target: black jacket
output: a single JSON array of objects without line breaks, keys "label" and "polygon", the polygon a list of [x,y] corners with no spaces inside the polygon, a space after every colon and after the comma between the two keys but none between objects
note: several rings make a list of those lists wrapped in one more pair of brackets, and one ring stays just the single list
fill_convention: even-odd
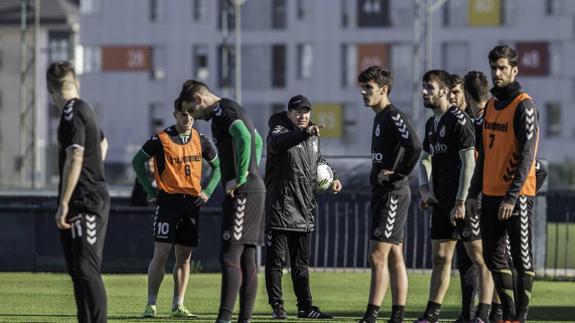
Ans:
[{"label": "black jacket", "polygon": [[[315,136],[308,136],[305,129],[297,128],[289,119],[286,111],[271,115],[269,122],[269,132],[267,138],[267,156],[265,176],[266,192],[266,229],[276,230],[309,232],[314,230],[315,223],[317,182],[317,166],[321,163],[327,163],[321,155],[319,137]],[[334,170],[334,179],[338,178]]]}]

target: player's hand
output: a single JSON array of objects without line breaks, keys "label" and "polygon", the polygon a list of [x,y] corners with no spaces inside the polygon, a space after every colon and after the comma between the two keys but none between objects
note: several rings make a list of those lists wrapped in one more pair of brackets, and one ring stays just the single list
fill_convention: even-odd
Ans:
[{"label": "player's hand", "polygon": [[225,191],[226,195],[228,195],[233,198],[234,196],[234,192],[237,188],[241,186],[240,184],[239,186],[235,179],[232,179],[227,182],[225,186]]},{"label": "player's hand", "polygon": [[320,129],[325,127],[325,125],[321,124],[323,125],[312,125],[306,128],[306,131],[309,136],[320,136]]},{"label": "player's hand", "polygon": [[56,224],[59,229],[68,229],[70,228],[70,224],[66,220],[69,209],[68,204],[62,203],[61,203],[58,208],[55,217]]},{"label": "player's hand", "polygon": [[333,180],[331,184],[331,189],[333,194],[336,194],[341,191],[342,187],[342,185],[340,181],[338,180]]},{"label": "player's hand", "polygon": [[468,198],[466,202],[466,206],[469,212],[469,213],[472,217],[476,217],[478,215],[479,209],[479,200],[478,200],[474,198]]},{"label": "player's hand", "polygon": [[501,202],[498,212],[498,218],[501,222],[502,221],[509,219],[512,215],[513,209],[514,209],[514,205],[509,203]]},{"label": "player's hand", "polygon": [[439,202],[435,196],[431,193],[427,187],[423,186],[421,188],[420,186],[420,191],[421,197],[423,202],[428,205],[428,207],[439,203]]},{"label": "player's hand", "polygon": [[425,210],[426,210],[432,206],[428,204],[421,198],[420,200],[419,198],[419,205],[420,209]]},{"label": "player's hand", "polygon": [[378,182],[381,186],[382,185],[384,181],[389,181],[390,177],[390,175],[394,174],[394,171],[382,169],[378,174]]},{"label": "player's hand", "polygon": [[456,226],[456,221],[459,220],[464,220],[465,216],[465,202],[462,200],[456,200],[456,204],[453,208],[450,213],[450,220],[453,226]]},{"label": "player's hand", "polygon": [[199,206],[206,203],[207,202],[209,198],[205,192],[203,191],[202,190],[193,202],[196,206]]},{"label": "player's hand", "polygon": [[157,190],[153,190],[155,191],[151,194],[147,194],[147,199],[148,203],[154,203],[156,202],[158,193]]}]

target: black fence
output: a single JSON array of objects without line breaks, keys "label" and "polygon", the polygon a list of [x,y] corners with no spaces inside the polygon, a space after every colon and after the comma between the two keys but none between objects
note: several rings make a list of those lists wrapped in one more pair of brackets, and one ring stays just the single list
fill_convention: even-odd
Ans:
[{"label": "black fence", "polygon": [[[55,197],[14,197],[0,196],[0,271],[64,271],[64,265],[57,231],[53,217],[56,210]],[[366,193],[345,193],[336,195],[320,194],[316,230],[312,237],[312,266],[331,270],[335,269],[362,270],[368,267],[368,232],[370,225],[370,195]],[[533,223],[535,265],[538,270],[550,275],[570,275],[575,268],[575,261],[571,255],[575,249],[575,238],[572,231],[575,207],[575,192],[551,192],[538,198]],[[112,204],[104,253],[103,271],[108,272],[145,272],[153,253],[152,227],[154,208],[128,207],[126,198],[114,198]],[[416,207],[418,198],[414,194],[405,231],[404,250],[407,267],[414,269],[431,268],[431,245],[429,237],[429,216]],[[219,271],[218,257],[220,242],[221,209],[215,206],[203,207],[200,218],[200,246],[194,250],[192,258],[197,269],[205,271]],[[217,200],[210,204],[217,205]],[[262,264],[265,253],[260,260]]]}]

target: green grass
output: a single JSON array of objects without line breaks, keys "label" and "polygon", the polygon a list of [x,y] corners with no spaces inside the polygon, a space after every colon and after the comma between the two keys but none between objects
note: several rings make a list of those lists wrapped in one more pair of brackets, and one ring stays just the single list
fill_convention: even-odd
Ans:
[{"label": "green grass", "polygon": [[[32,273],[0,273],[0,322],[75,322],[75,307],[70,279],[66,274]],[[361,316],[365,308],[369,284],[369,272],[311,272],[311,279],[314,302],[327,312],[335,314],[337,319],[326,321],[333,322],[352,322]],[[146,275],[104,275],[108,296],[108,313],[110,322],[130,322],[141,321],[139,317],[146,303]],[[534,289],[530,314],[530,322],[553,322],[575,318],[574,295],[575,282],[560,282],[536,281]],[[192,274],[188,288],[185,304],[195,313],[202,318],[193,322],[214,322],[219,303],[220,283],[220,274]],[[410,284],[406,317],[412,319],[416,318],[425,308],[428,292],[429,275],[410,274]],[[182,320],[173,320],[168,317],[168,311],[171,303],[172,283],[171,275],[167,274],[160,292],[158,303],[159,317],[155,319],[147,319],[142,322],[176,322]],[[459,312],[459,279],[455,275],[451,281],[451,287],[445,299],[441,318],[447,321],[456,318]],[[260,274],[258,297],[255,309],[254,322],[270,322],[270,314],[262,275]],[[318,322],[318,320],[303,320],[295,319],[296,306],[289,277],[287,274],[284,280],[285,305],[291,322]],[[390,300],[389,295],[383,303],[380,322],[389,316]]]},{"label": "green grass", "polygon": [[[561,269],[566,268],[571,269],[575,269],[575,257],[572,256],[575,251],[575,223],[571,224],[561,223],[550,223],[547,224],[547,247],[546,268],[556,268]],[[557,250],[557,255],[554,254]],[[566,240],[568,236],[569,241]]]}]

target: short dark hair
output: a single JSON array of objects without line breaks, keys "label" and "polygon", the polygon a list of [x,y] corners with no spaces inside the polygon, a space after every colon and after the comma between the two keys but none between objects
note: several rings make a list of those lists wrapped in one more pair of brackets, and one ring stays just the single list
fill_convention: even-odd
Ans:
[{"label": "short dark hair", "polygon": [[389,71],[385,69],[380,66],[371,66],[361,72],[358,76],[358,83],[366,83],[370,81],[373,81],[378,84],[379,87],[381,87],[386,84],[388,88],[388,95],[391,91],[393,83],[393,79],[392,75]]},{"label": "short dark hair", "polygon": [[458,74],[451,74],[451,89],[452,89],[459,85],[463,83],[464,80],[462,76]]},{"label": "short dark hair", "polygon": [[174,110],[181,111],[181,103],[184,101],[192,101],[195,94],[204,91],[210,91],[209,87],[204,83],[199,81],[193,80],[188,80],[184,82],[178,98],[174,102]]},{"label": "short dark hair", "polygon": [[426,72],[423,76],[422,80],[425,82],[435,81],[439,83],[439,86],[443,88],[444,87],[448,88],[450,91],[452,88],[452,78],[450,74],[444,70],[434,69],[436,70],[431,70]]},{"label": "short dark hair", "polygon": [[71,74],[75,80],[76,78],[76,74],[73,66],[70,62],[66,61],[58,61],[51,64],[47,70],[46,77],[47,85],[49,89],[53,89],[57,91],[61,90],[64,84],[66,77]]},{"label": "short dark hair", "polygon": [[478,102],[482,102],[486,101],[489,97],[489,85],[488,80],[485,74],[479,71],[469,71],[464,77],[464,82],[463,86],[465,91],[468,92],[472,99]]},{"label": "short dark hair", "polygon": [[518,55],[516,51],[511,47],[507,45],[501,45],[494,47],[489,53],[488,58],[490,63],[495,62],[500,59],[505,58],[507,59],[510,65],[514,67],[518,65]]}]

